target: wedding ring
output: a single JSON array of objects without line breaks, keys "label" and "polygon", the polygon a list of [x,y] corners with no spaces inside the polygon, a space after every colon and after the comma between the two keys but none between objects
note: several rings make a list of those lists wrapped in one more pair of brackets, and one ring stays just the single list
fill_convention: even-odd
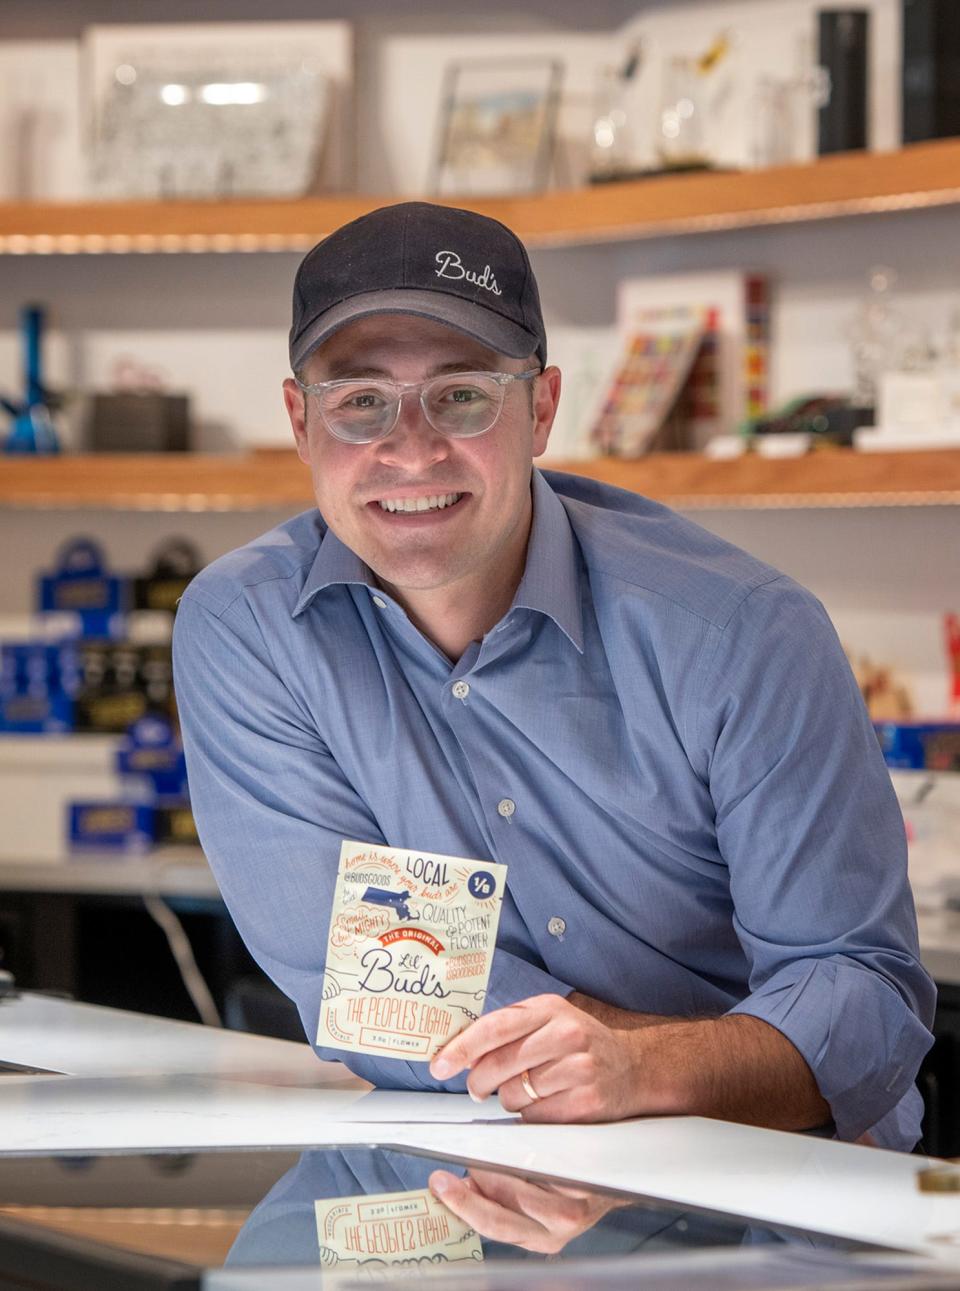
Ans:
[{"label": "wedding ring", "polygon": [[524,1069],[520,1074],[520,1080],[524,1090],[529,1099],[533,1102],[538,1101],[541,1097],[534,1088],[528,1070]]}]

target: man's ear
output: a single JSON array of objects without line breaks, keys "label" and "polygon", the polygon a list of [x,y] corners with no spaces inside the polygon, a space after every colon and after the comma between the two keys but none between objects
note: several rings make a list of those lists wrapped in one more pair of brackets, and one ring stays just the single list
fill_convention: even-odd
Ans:
[{"label": "man's ear", "polygon": [[286,378],[283,383],[283,399],[295,439],[298,455],[301,461],[309,465],[310,461],[306,423],[306,397],[293,378]]},{"label": "man's ear", "polygon": [[537,457],[545,452],[556,414],[561,390],[561,370],[555,366],[548,366],[535,380],[534,406],[533,456]]}]

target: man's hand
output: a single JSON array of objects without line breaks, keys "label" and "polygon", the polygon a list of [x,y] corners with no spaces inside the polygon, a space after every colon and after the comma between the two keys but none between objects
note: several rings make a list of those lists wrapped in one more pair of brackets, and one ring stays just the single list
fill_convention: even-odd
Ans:
[{"label": "man's hand", "polygon": [[[617,1120],[634,1114],[642,1081],[634,1033],[612,1029],[559,995],[539,995],[485,1015],[451,1040],[431,1063],[431,1073],[438,1079],[446,1079],[469,1068],[468,1091],[479,1102],[498,1090],[504,1108],[521,1112],[526,1121],[576,1122]],[[525,1073],[538,1098],[529,1097],[520,1075]]]},{"label": "man's hand", "polygon": [[788,1130],[810,1129],[830,1121],[830,1112],[803,1057],[783,1034],[762,1020],[742,1014],[695,1021],[629,1013],[576,994],[567,999],[557,995],[539,995],[485,1015],[449,1041],[431,1063],[431,1075],[442,1081],[468,1069],[467,1090],[479,1102],[498,1090],[502,1105],[530,1122],[595,1122],[658,1114],[701,1115]]},{"label": "man's hand", "polygon": [[464,1179],[438,1169],[429,1178],[430,1189],[443,1204],[482,1236],[541,1253],[556,1254],[573,1239],[596,1224],[608,1211],[625,1204],[622,1200],[605,1197],[574,1186],[537,1184],[493,1171],[471,1170]]}]

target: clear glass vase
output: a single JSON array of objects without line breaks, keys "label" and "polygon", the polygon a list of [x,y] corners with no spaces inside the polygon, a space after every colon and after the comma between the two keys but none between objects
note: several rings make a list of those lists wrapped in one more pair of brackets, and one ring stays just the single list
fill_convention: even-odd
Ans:
[{"label": "clear glass vase", "polygon": [[697,66],[696,59],[677,56],[668,60],[663,67],[658,125],[657,150],[661,166],[672,169],[699,168],[710,164],[704,141],[704,79]]},{"label": "clear glass vase", "polygon": [[592,128],[590,143],[590,176],[595,179],[612,179],[628,173],[635,167],[634,146],[634,132],[631,119],[628,95],[632,81],[624,77],[620,69],[612,67],[603,67],[598,73],[594,91]]}]

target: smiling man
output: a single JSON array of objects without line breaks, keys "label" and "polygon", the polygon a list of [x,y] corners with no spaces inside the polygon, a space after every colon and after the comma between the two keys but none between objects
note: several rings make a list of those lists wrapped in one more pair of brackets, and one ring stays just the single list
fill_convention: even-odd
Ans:
[{"label": "smiling man", "polygon": [[308,380],[288,379],[283,392],[301,457],[311,468],[318,507],[334,534],[376,573],[381,586],[404,605],[413,622],[454,661],[507,611],[522,574],[531,520],[531,459],[544,451],[559,392],[559,374],[501,354],[446,325],[413,314],[399,321],[390,314],[362,317],[342,327],[307,360]]},{"label": "smiling man", "polygon": [[818,1129],[907,1149],[919,1138],[921,1103],[913,1081],[930,1039],[933,987],[920,966],[900,815],[868,717],[831,625],[819,603],[790,580],[655,503],[573,476],[532,470],[547,444],[560,392],[560,372],[548,364],[537,286],[522,243],[503,225],[466,211],[410,202],[376,211],[336,231],[305,258],[297,274],[285,400],[299,454],[310,469],[318,506],[216,562],[192,583],[176,617],[175,666],[193,804],[203,844],[235,921],[257,961],[297,1004],[309,1038],[316,1036],[328,921],[342,838],[504,862],[510,869],[485,1013],[427,1065],[320,1050],[382,1086],[467,1089],[479,1099],[494,1093],[529,1120],[607,1120],[651,1113],[697,1113],[787,1129]]}]

